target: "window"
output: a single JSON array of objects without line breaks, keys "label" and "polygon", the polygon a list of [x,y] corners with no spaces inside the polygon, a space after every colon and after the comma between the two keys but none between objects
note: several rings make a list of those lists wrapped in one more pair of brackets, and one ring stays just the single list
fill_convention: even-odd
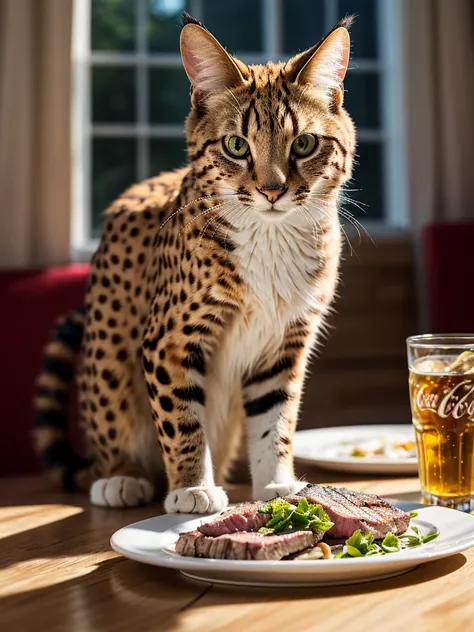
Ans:
[{"label": "window", "polygon": [[189,109],[189,84],[179,57],[180,12],[184,9],[203,22],[230,51],[246,62],[257,63],[288,58],[295,53],[311,46],[346,13],[358,13],[352,32],[353,46],[351,68],[346,79],[346,105],[358,127],[359,148],[351,194],[364,210],[352,205],[347,208],[366,224],[373,220],[386,225],[403,225],[403,184],[400,163],[402,157],[401,104],[396,59],[399,48],[397,38],[397,0],[76,0],[73,53],[75,76],[74,113],[74,200],[73,245],[77,250],[90,249],[100,234],[101,214],[110,201],[131,183],[162,171],[181,166],[185,161],[184,118]]}]

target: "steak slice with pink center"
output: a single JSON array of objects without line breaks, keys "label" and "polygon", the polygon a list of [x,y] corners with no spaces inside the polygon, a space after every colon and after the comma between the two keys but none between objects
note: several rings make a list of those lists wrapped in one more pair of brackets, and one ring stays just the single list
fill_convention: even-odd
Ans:
[{"label": "steak slice with pink center", "polygon": [[408,529],[410,518],[409,514],[397,508],[374,494],[355,492],[345,488],[337,488],[329,486],[309,484],[299,492],[285,497],[286,501],[297,504],[303,496],[310,502],[321,505],[328,514],[334,525],[327,533],[327,537],[338,538],[349,538],[357,529],[370,533],[377,539],[383,538],[389,531],[399,536]]},{"label": "steak slice with pink center", "polygon": [[256,502],[242,504],[223,513],[213,520],[198,527],[198,531],[205,535],[216,537],[221,535],[239,532],[253,532],[257,531],[267,523],[272,518],[271,514],[259,513],[259,509],[263,506],[263,502]]},{"label": "steak slice with pink center", "polygon": [[181,534],[175,546],[176,552],[182,555],[187,556],[206,558],[236,560],[277,560],[315,545],[315,534],[310,531],[297,531],[273,535],[262,535],[258,533],[241,532],[237,533],[229,533],[215,537],[208,537],[197,531]]}]

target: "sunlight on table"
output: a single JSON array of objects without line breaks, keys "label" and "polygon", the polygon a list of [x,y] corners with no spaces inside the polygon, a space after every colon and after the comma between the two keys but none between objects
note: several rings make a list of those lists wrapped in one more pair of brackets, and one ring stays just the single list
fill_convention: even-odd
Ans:
[{"label": "sunlight on table", "polygon": [[2,519],[0,523],[0,539],[14,535],[65,519],[81,513],[85,510],[76,506],[47,504],[45,505],[33,505],[2,507]]}]

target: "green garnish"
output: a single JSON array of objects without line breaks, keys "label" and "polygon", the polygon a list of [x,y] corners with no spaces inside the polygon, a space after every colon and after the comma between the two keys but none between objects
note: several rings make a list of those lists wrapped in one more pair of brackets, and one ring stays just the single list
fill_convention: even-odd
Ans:
[{"label": "green garnish", "polygon": [[320,505],[310,503],[306,498],[302,498],[299,502],[297,506],[282,499],[276,499],[269,502],[262,506],[259,510],[260,513],[270,514],[272,516],[265,526],[259,529],[259,533],[266,535],[282,533],[282,531],[297,530],[328,531],[333,525],[328,515]]},{"label": "green garnish", "polygon": [[264,527],[260,528],[259,531],[257,531],[263,535],[270,535],[274,533],[274,529]]},{"label": "green garnish", "polygon": [[374,538],[372,534],[366,533],[362,533],[361,530],[356,530],[350,538],[346,542],[346,552],[351,557],[359,557],[378,553],[380,548],[377,544],[374,544]]},{"label": "green garnish", "polygon": [[400,551],[400,542],[398,537],[391,532],[388,532],[385,536],[380,545],[381,549],[386,553],[392,553]]},{"label": "green garnish", "polygon": [[[258,533],[265,535],[279,534],[284,531],[298,530],[327,531],[334,525],[321,505],[310,502],[304,497],[295,505],[280,498],[268,502],[260,507],[259,512],[272,516],[265,526],[259,529]],[[333,555],[334,559],[342,559],[390,554],[408,547],[418,546],[429,543],[438,537],[439,533],[434,533],[422,536],[417,526],[411,526],[406,533],[398,537],[391,532],[387,533],[383,539],[376,542],[373,535],[357,530],[346,540],[343,552]],[[414,518],[419,514],[413,510],[410,514],[410,519]]]},{"label": "green garnish", "polygon": [[422,536],[419,530],[416,526],[412,526],[404,535],[397,536],[389,531],[379,543],[375,542],[372,534],[363,533],[359,530],[355,531],[351,537],[345,541],[344,551],[335,555],[334,558],[339,559],[389,554],[397,552],[404,548],[418,546],[429,543],[438,537],[439,533],[435,533]]},{"label": "green garnish", "polygon": [[285,510],[289,508],[295,508],[295,506],[282,499],[278,498],[273,500],[272,500],[262,506],[258,511],[259,513],[272,514],[272,515],[280,511]]},{"label": "green garnish", "polygon": [[310,507],[309,503],[305,497],[303,497],[299,502],[296,508],[297,512],[304,514],[304,513],[309,511]]},{"label": "green garnish", "polygon": [[432,541],[438,537],[439,535],[439,533],[432,533],[434,534],[429,534],[425,536],[422,537],[422,543],[425,544],[426,544]]},{"label": "green garnish", "polygon": [[410,547],[418,546],[423,544],[427,544],[435,539],[439,536],[439,533],[435,533],[422,536],[419,530],[416,526],[412,526],[410,531],[400,536],[400,540],[402,541],[405,546]]}]

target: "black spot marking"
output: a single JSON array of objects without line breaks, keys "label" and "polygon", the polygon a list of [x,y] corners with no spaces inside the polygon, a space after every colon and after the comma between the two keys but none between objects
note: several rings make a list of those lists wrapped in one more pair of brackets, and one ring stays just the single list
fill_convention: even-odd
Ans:
[{"label": "black spot marking", "polygon": [[174,438],[175,434],[175,429],[171,422],[167,420],[165,420],[162,425],[162,427],[167,436],[171,438]]},{"label": "black spot marking", "polygon": [[156,370],[155,374],[157,379],[161,384],[166,385],[170,384],[171,382],[171,378],[168,372],[163,366],[159,365]]},{"label": "black spot marking", "polygon": [[174,407],[174,405],[172,399],[168,396],[161,396],[160,398],[159,396],[159,401],[162,408],[164,411],[169,412],[173,411]]},{"label": "black spot marking", "polygon": [[144,356],[143,357],[143,366],[146,373],[153,373],[154,369],[154,365],[153,361],[149,360]]},{"label": "black spot marking", "polygon": [[117,357],[117,360],[121,361],[125,361],[127,358],[127,353],[125,349],[120,349],[122,350],[119,350],[116,357]]}]

